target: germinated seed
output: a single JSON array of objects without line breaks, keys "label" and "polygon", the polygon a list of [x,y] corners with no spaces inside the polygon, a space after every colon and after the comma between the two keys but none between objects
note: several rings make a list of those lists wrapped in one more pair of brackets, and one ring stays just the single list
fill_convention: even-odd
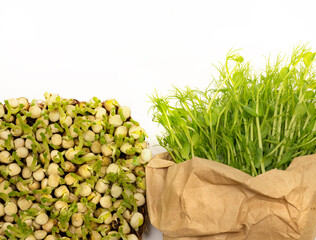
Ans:
[{"label": "germinated seed", "polygon": [[[0,192],[7,195],[14,190],[14,197],[4,204],[0,203],[0,236],[4,233],[2,228],[6,228],[5,224],[1,224],[1,220],[14,223],[23,239],[31,240],[38,239],[70,239],[71,234],[76,233],[79,238],[86,238],[88,233],[91,239],[97,240],[112,234],[118,234],[118,229],[125,240],[131,229],[129,222],[134,211],[138,211],[144,198],[138,191],[145,175],[142,173],[140,179],[136,178],[137,174],[134,170],[135,165],[142,164],[141,152],[146,146],[144,142],[144,132],[136,132],[143,138],[135,139],[130,133],[130,128],[138,124],[131,119],[129,107],[120,107],[114,99],[103,103],[95,98],[87,103],[79,103],[74,100],[66,100],[55,94],[45,93],[46,101],[42,102],[34,101],[30,103],[24,98],[9,100],[8,104],[16,111],[4,120],[7,124],[11,122],[13,127],[0,126],[0,160],[5,176],[0,178]],[[0,123],[5,115],[5,110],[0,103]],[[23,221],[24,225],[14,220],[15,213]],[[23,103],[24,110],[22,112],[19,103]],[[133,211],[129,211],[126,206],[132,206]],[[111,235],[109,239],[119,239]],[[89,228],[85,227],[88,220]]]},{"label": "germinated seed", "polygon": [[35,219],[36,223],[40,225],[43,225],[47,223],[49,219],[50,218],[46,215],[48,214],[42,213],[38,215]]},{"label": "germinated seed", "polygon": [[14,140],[14,145],[15,149],[17,149],[21,147],[24,147],[25,143],[25,140],[22,138],[18,138]]},{"label": "germinated seed", "polygon": [[0,217],[4,216],[5,215],[4,206],[1,202],[0,204]]},{"label": "germinated seed", "polygon": [[13,223],[14,221],[14,217],[9,215],[5,215],[3,219],[6,223],[7,222]]},{"label": "germinated seed", "polygon": [[33,173],[33,178],[37,181],[42,181],[44,179],[45,175],[44,170],[41,168],[39,169],[34,172]]},{"label": "germinated seed", "polygon": [[5,205],[4,210],[5,214],[11,216],[17,213],[18,209],[15,203],[11,202],[9,202]]}]

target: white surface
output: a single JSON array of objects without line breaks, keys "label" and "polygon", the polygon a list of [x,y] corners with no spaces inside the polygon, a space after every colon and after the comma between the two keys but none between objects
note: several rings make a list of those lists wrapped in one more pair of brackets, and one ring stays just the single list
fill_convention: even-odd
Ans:
[{"label": "white surface", "polygon": [[[104,99],[115,98],[123,105],[130,105],[133,116],[149,133],[149,140],[152,145],[156,144],[155,135],[160,131],[152,121],[148,110],[150,106],[148,97],[156,88],[159,93],[164,93],[174,85],[178,87],[189,85],[193,87],[204,87],[209,84],[212,74],[217,75],[211,64],[224,60],[226,53],[232,48],[236,49],[241,48],[245,59],[262,66],[264,61],[263,55],[291,52],[292,48],[299,43],[310,42],[310,46],[316,48],[315,19],[315,1],[233,1],[202,1],[198,0],[186,1],[135,1],[58,1],[29,1],[0,1],[0,73],[1,93],[0,100],[20,96],[41,99],[45,91],[57,93],[65,97],[87,100],[94,96]],[[161,234],[150,227],[150,233],[144,238],[152,240],[162,239]]]}]

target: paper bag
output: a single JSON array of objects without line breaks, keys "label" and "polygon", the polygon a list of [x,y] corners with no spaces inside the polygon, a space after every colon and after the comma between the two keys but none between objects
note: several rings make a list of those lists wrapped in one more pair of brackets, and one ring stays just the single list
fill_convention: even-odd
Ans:
[{"label": "paper bag", "polygon": [[147,200],[150,222],[163,233],[165,240],[238,240],[244,239],[251,240],[288,240],[293,239],[314,240],[316,232],[316,154],[295,158],[287,170],[271,170],[258,176],[253,177],[239,170],[217,162],[196,157],[180,164],[175,164],[167,153],[156,155],[146,167]]}]

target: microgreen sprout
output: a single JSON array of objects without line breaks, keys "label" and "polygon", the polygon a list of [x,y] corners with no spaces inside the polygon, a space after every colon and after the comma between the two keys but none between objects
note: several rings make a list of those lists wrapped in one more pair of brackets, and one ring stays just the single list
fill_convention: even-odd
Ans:
[{"label": "microgreen sprout", "polygon": [[151,96],[153,115],[154,121],[162,125],[165,129],[165,135],[158,137],[159,144],[166,148],[176,163],[190,159],[195,156],[217,161],[239,169],[253,176],[257,175],[274,168],[286,169],[295,157],[314,153],[316,145],[315,136],[315,88],[315,72],[313,64],[316,55],[305,45],[296,47],[287,62],[279,56],[275,62],[268,59],[265,70],[255,73],[247,62],[235,51],[229,52],[223,65],[219,67],[219,77],[204,91],[189,88],[181,89],[175,88],[168,96],[160,97],[157,92]]}]

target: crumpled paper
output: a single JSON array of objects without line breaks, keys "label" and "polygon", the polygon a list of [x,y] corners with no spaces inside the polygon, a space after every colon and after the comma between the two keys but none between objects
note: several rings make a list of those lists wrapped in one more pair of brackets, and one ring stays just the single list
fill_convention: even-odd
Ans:
[{"label": "crumpled paper", "polygon": [[258,176],[253,177],[239,170],[220,163],[195,157],[192,159],[179,164],[175,164],[168,153],[162,153],[154,156],[146,168],[147,202],[150,222],[164,234],[164,240],[237,240],[245,239],[250,240],[288,240],[293,239],[314,240],[316,235],[316,154],[295,158],[286,170],[271,170]]}]

